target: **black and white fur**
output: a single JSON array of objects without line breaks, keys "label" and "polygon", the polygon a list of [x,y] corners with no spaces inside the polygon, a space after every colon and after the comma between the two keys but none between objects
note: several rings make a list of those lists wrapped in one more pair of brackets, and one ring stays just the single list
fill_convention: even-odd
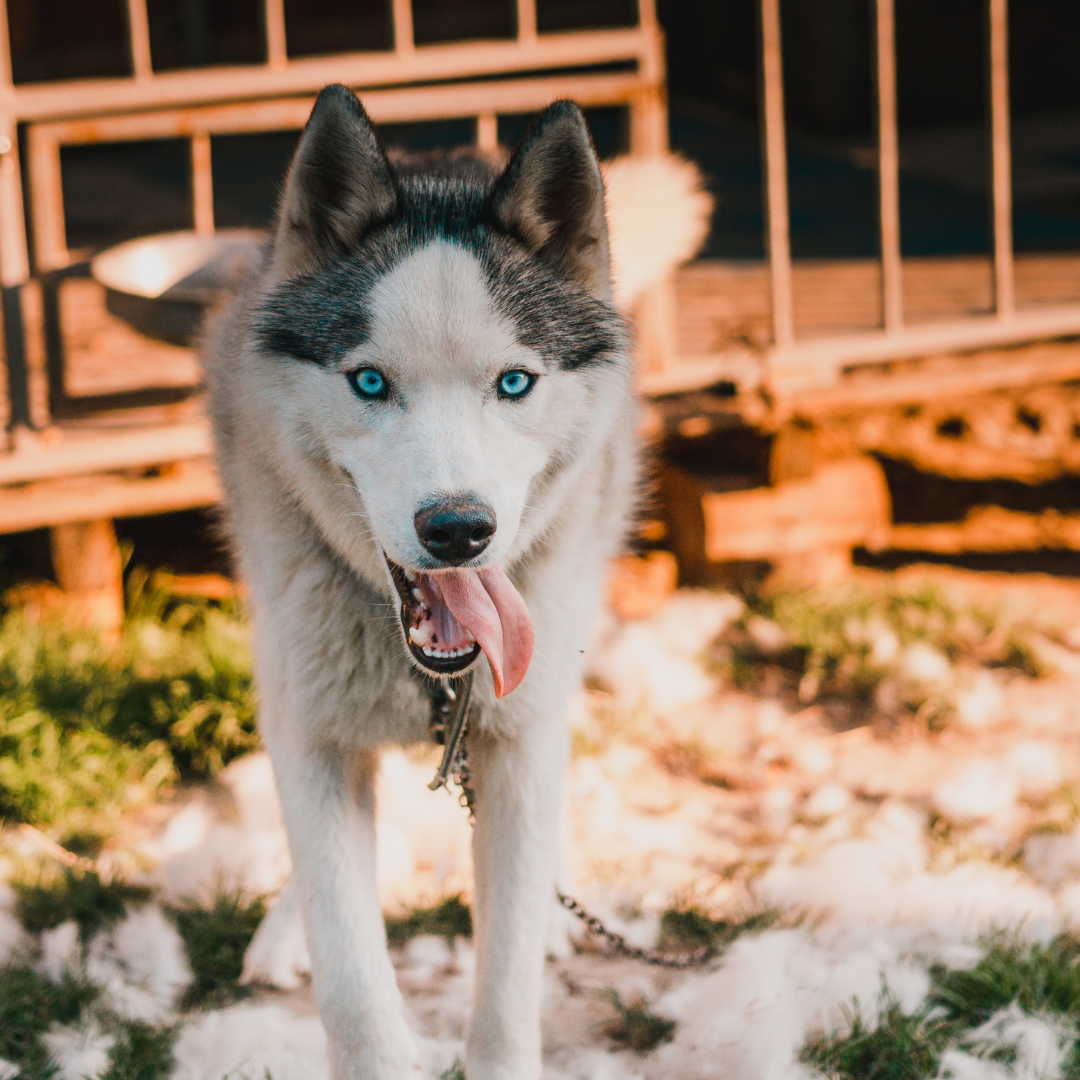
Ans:
[{"label": "black and white fur", "polygon": [[[414,514],[433,497],[468,495],[494,507],[498,530],[474,566],[503,565],[529,607],[537,633],[532,663],[520,688],[498,701],[484,659],[475,664],[474,708],[468,748],[477,800],[474,843],[477,974],[466,1064],[468,1080],[535,1080],[540,1074],[540,991],[545,936],[552,905],[558,811],[567,744],[563,713],[578,681],[606,562],[621,543],[634,491],[636,414],[624,326],[612,305],[603,184],[584,121],[575,104],[557,101],[541,114],[502,173],[477,159],[445,160],[428,168],[391,164],[357,98],[344,87],[328,87],[316,102],[289,173],[276,232],[259,271],[208,334],[205,363],[229,530],[253,609],[261,730],[273,763],[294,865],[294,883],[311,951],[314,983],[336,1080],[403,1078],[420,1068],[387,952],[375,876],[374,786],[380,746],[429,741],[430,678],[405,646],[386,557],[409,570],[435,568],[414,530]],[[384,373],[391,389],[385,401],[358,399],[346,374],[371,366]],[[536,383],[523,400],[501,400],[494,388],[507,369],[530,371]]]}]

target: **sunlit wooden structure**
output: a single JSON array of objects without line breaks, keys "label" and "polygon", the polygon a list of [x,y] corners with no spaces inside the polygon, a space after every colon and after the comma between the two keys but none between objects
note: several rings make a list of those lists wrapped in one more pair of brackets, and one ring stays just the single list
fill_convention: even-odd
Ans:
[{"label": "sunlit wooden structure", "polygon": [[[6,4],[0,0],[0,260],[8,449],[0,454],[0,531],[75,527],[76,523],[212,504],[218,496],[207,426],[199,411],[191,355],[135,336],[105,313],[92,282],[67,280],[72,261],[65,234],[61,149],[72,145],[183,138],[190,144],[191,224],[202,233],[215,228],[211,139],[220,135],[300,129],[320,87],[337,80],[358,89],[375,121],[386,123],[471,118],[478,147],[496,149],[500,116],[530,112],[563,95],[588,105],[626,108],[631,154],[654,154],[668,147],[663,40],[652,0],[638,0],[626,25],[540,32],[536,0],[509,0],[514,34],[508,38],[419,44],[414,40],[412,0],[391,0],[392,42],[381,50],[297,57],[290,53],[285,0],[261,0],[265,50],[259,63],[156,71],[153,62],[146,0],[125,0],[129,75],[38,83],[13,81]],[[746,266],[693,265],[643,303],[640,315],[641,389],[656,399],[723,387],[721,410],[774,429],[799,409],[956,390],[968,379],[991,387],[1015,384],[1030,362],[1001,348],[1080,334],[1080,288],[1060,288],[1077,277],[1075,259],[1062,279],[1033,258],[1014,265],[1012,242],[1006,0],[987,0],[994,245],[990,261],[901,260],[893,0],[874,0],[880,256],[876,263],[791,264],[780,0],[759,0],[763,179],[767,214],[766,263]],[[106,377],[106,358],[123,368],[128,358],[146,356],[138,387],[81,388],[70,361],[76,354]],[[892,365],[945,354],[958,359],[937,382],[892,375]],[[935,285],[945,274],[957,280],[950,310],[934,308]],[[1080,378],[1076,356],[1061,354],[1054,377]],[[686,431],[708,431],[710,418],[688,415]],[[77,545],[53,543],[70,560]]]}]

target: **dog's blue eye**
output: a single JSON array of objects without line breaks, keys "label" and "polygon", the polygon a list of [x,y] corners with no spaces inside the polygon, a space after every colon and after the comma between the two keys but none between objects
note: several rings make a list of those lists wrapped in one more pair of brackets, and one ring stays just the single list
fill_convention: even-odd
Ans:
[{"label": "dog's blue eye", "polygon": [[360,369],[348,373],[347,377],[354,391],[358,397],[366,399],[382,399],[386,397],[388,392],[385,379],[379,372],[373,369]]},{"label": "dog's blue eye", "polygon": [[528,372],[518,370],[505,373],[499,380],[498,387],[500,395],[507,398],[520,398],[531,389],[535,381],[535,376]]}]

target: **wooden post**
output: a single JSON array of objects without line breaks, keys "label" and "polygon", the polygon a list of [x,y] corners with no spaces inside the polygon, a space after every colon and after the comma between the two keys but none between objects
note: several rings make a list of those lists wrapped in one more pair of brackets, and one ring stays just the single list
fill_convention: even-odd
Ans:
[{"label": "wooden post", "polygon": [[88,626],[109,631],[118,630],[123,618],[122,560],[112,520],[100,519],[53,526],[50,530],[50,546],[55,576],[62,590],[69,595],[69,611],[74,619]]}]

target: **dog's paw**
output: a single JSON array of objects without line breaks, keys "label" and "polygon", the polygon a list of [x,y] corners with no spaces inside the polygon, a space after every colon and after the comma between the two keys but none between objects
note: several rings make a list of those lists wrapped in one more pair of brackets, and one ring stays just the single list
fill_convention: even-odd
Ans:
[{"label": "dog's paw", "polygon": [[303,976],[311,974],[311,959],[298,905],[290,882],[285,885],[276,902],[259,926],[245,954],[241,983],[257,983],[287,990],[299,987]]}]

